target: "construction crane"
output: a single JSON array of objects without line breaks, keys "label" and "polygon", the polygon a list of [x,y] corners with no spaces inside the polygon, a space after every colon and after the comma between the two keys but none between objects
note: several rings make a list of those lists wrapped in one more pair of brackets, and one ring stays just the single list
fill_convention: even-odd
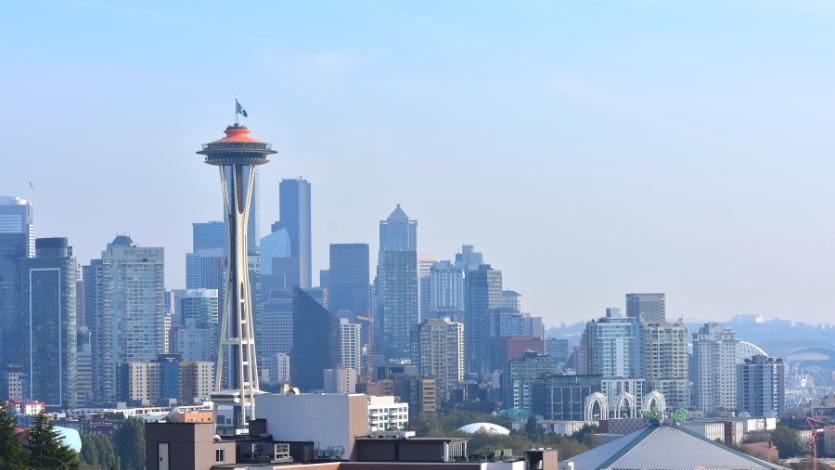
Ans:
[{"label": "construction crane", "polygon": [[824,434],[827,431],[831,431],[835,430],[835,424],[823,422],[812,417],[806,417],[805,422],[810,431],[810,446],[812,465],[812,470],[817,470],[817,453],[819,436]]},{"label": "construction crane", "polygon": [[367,332],[368,338],[366,355],[367,361],[365,373],[365,383],[370,383],[372,378],[373,364],[373,324],[374,320],[369,316],[356,315],[355,320],[368,323]]}]

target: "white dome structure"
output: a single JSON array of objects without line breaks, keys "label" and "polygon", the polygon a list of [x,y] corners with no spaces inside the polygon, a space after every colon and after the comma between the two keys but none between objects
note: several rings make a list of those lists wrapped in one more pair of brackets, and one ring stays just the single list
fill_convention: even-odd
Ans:
[{"label": "white dome structure", "polygon": [[511,434],[509,430],[503,427],[493,423],[479,422],[462,426],[457,430],[469,434],[482,432],[490,434],[505,435]]}]

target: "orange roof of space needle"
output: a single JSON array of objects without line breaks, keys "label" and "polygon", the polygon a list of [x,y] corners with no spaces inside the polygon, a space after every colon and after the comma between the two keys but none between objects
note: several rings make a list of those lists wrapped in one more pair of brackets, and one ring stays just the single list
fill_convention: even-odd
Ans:
[{"label": "orange roof of space needle", "polygon": [[249,136],[250,130],[243,126],[237,124],[227,127],[225,131],[226,137],[212,142],[213,143],[258,143],[262,144],[263,142]]}]

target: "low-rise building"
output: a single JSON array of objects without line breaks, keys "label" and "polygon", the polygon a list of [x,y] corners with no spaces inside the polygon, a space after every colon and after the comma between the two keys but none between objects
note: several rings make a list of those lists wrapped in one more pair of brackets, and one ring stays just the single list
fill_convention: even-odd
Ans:
[{"label": "low-rise building", "polygon": [[22,400],[11,400],[9,403],[9,407],[14,414],[28,416],[35,416],[46,410],[46,404],[40,401],[34,400],[20,401]]},{"label": "low-rise building", "polygon": [[410,433],[387,433],[373,437],[362,437],[355,439],[356,456],[353,460],[314,459],[311,450],[315,441],[283,442],[266,433],[268,424],[263,418],[249,422],[249,436],[223,437],[215,435],[212,423],[148,423],[145,428],[146,445],[145,450],[146,470],[386,470],[392,468],[407,470],[557,470],[557,451],[552,449],[538,449],[527,451],[520,457],[505,456],[502,460],[468,459],[467,438],[416,438]]},{"label": "low-rise building", "polygon": [[168,422],[164,423],[145,423],[145,457],[149,469],[162,470],[209,470],[216,465],[236,462],[236,445],[234,441],[224,441],[215,439],[215,426],[211,423],[185,423]]},{"label": "low-rise building", "polygon": [[302,394],[298,395],[288,394],[262,394],[256,396],[256,416],[267,421],[267,431],[275,440],[284,442],[313,440],[315,444],[315,457],[342,460],[355,458],[355,446],[356,438],[368,436],[368,397],[363,394]]},{"label": "low-rise building", "polygon": [[368,396],[368,429],[370,433],[385,431],[397,431],[404,430],[408,427],[409,417],[409,407],[408,403],[401,403],[397,402],[394,396]]}]

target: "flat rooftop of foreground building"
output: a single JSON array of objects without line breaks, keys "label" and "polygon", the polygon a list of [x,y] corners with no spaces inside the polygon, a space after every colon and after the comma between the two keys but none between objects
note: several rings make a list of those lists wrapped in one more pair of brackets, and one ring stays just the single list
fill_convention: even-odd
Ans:
[{"label": "flat rooftop of foreground building", "polygon": [[621,469],[648,468],[662,468],[672,470],[688,470],[700,468],[733,468],[755,470],[786,469],[781,466],[764,461],[716,442],[680,426],[666,425],[655,425],[633,432],[566,460],[560,463],[560,469],[593,470],[602,468]]},{"label": "flat rooftop of foreground building", "polygon": [[[214,465],[211,470],[381,470],[385,469],[410,470],[442,470],[446,469],[463,470],[526,470],[530,467],[524,459],[511,462],[483,462],[479,461],[469,462],[452,462],[448,463],[440,462],[333,462],[302,464],[295,463],[287,464],[255,464],[251,465],[239,464]],[[552,466],[544,466],[544,470],[550,470],[556,466],[555,460]]]},{"label": "flat rooftop of foreground building", "polygon": [[399,470],[440,470],[453,468],[457,470],[524,470],[524,462],[518,462],[522,464],[513,467],[512,463],[474,462],[441,463],[431,462],[424,462],[420,463],[410,462],[326,462],[305,464],[298,463],[282,464],[233,464],[212,466],[212,470],[341,470],[380,470],[390,468],[395,468]]},{"label": "flat rooftop of foreground building", "polygon": [[361,437],[356,439],[359,441],[404,441],[427,442],[437,442],[441,443],[458,442],[466,442],[471,439],[467,437],[396,437]]}]

